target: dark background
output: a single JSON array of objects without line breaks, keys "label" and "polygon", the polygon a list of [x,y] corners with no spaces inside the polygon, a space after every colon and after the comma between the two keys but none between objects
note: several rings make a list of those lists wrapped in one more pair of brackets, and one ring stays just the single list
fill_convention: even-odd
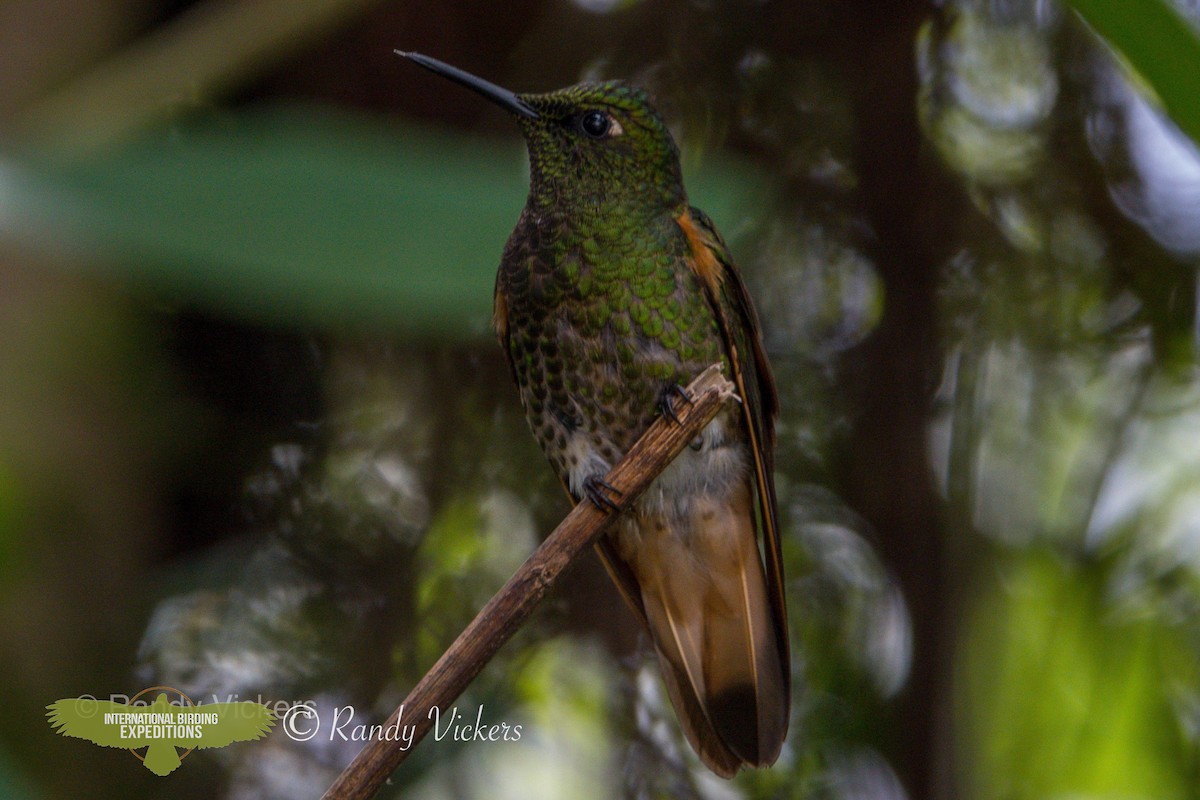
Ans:
[{"label": "dark background", "polygon": [[[797,692],[791,734],[778,765],[725,783],[707,774],[683,742],[633,620],[589,556],[459,701],[467,717],[523,725],[520,743],[425,742],[395,776],[387,797],[1194,798],[1198,789],[1200,538],[1200,386],[1196,380],[1195,264],[1200,248],[1200,152],[1154,102],[1173,88],[1133,71],[1068,8],[1035,0],[784,2],[563,0],[481,3],[16,0],[0,5],[0,672],[0,795],[15,797],[318,797],[358,747],[320,737],[301,745],[284,736],[191,755],[174,775],[157,779],[129,755],[53,735],[43,707],[59,698],[171,685],[198,699],[310,700],[325,713],[351,704],[363,721],[381,719],[568,508],[527,429],[489,324],[493,270],[525,195],[523,149],[512,121],[478,98],[401,61],[394,48],[424,52],[522,92],[555,89],[585,78],[624,77],[649,88],[680,142],[690,195],[721,227],[756,299],[783,400],[778,466]],[[1163,37],[1141,49],[1188,74],[1192,51]],[[1131,42],[1163,4],[1122,3]]]}]

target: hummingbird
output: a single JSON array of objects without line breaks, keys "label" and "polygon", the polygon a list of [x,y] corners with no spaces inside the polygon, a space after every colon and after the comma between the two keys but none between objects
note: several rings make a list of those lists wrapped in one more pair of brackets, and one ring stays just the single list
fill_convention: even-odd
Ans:
[{"label": "hummingbird", "polygon": [[[494,287],[493,324],[511,369],[530,429],[572,498],[620,515],[595,549],[622,595],[650,633],[673,706],[689,742],[712,772],[730,778],[742,767],[771,766],[780,753],[790,716],[790,669],[782,561],[773,478],[774,427],[779,405],[754,306],[726,245],[708,216],[688,203],[675,139],[643,90],[621,81],[587,82],[543,94],[517,94],[431,57],[397,50],[399,55],[482,96],[514,116],[527,144],[530,176],[528,199],[504,248]],[[740,401],[725,408],[629,508],[621,509],[604,477],[659,414],[676,419],[675,403],[690,400],[682,385],[714,362],[731,375]]]}]

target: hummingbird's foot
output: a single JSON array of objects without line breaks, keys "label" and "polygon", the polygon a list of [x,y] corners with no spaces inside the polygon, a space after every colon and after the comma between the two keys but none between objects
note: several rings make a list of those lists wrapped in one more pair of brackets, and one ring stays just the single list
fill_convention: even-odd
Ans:
[{"label": "hummingbird's foot", "polygon": [[672,398],[677,397],[681,399],[689,405],[693,404],[694,400],[686,388],[678,383],[674,383],[666,387],[662,393],[659,400],[659,409],[663,417],[672,421],[677,425],[682,424],[675,412],[673,406]]},{"label": "hummingbird's foot", "polygon": [[598,510],[606,512],[616,512],[621,510],[620,505],[604,493],[607,491],[618,497],[622,496],[622,492],[611,485],[598,475],[592,475],[584,479],[583,486],[584,495]]}]

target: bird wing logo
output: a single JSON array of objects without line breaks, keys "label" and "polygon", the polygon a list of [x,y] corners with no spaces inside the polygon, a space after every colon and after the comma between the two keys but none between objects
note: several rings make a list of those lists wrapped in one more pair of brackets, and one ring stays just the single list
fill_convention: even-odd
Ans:
[{"label": "bird wing logo", "polygon": [[[234,742],[256,740],[266,735],[275,723],[275,714],[262,703],[243,701],[195,705],[182,693],[168,687],[154,687],[140,693],[127,703],[84,697],[63,699],[47,706],[49,724],[61,735],[84,739],[101,746],[130,749],[154,775],[166,776],[178,768],[184,758],[194,749],[224,747]],[[138,703],[139,698],[155,691],[159,692],[151,703]],[[182,699],[174,703],[168,700],[168,691]],[[144,747],[145,754],[137,752]]]}]

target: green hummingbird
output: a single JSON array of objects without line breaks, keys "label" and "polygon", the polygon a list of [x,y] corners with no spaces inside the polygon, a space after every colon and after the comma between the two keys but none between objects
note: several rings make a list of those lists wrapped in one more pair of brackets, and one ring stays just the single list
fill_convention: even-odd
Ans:
[{"label": "green hummingbird", "polygon": [[673,704],[689,741],[710,770],[729,778],[744,766],[770,766],[779,755],[789,722],[790,675],[783,572],[773,479],[774,426],[779,403],[751,299],[719,233],[706,215],[687,202],[676,143],[644,91],[619,81],[584,83],[545,94],[517,94],[425,55],[396,53],[487,98],[515,117],[527,143],[531,178],[527,202],[503,252],[495,286],[493,323],[517,384],[528,424],[574,501],[588,500],[603,509],[619,510],[615,490],[602,479],[658,414],[674,417],[673,402],[688,400],[682,385],[711,364],[722,362],[742,402],[720,413],[630,508],[626,508],[596,549],[620,591],[650,632]]}]

